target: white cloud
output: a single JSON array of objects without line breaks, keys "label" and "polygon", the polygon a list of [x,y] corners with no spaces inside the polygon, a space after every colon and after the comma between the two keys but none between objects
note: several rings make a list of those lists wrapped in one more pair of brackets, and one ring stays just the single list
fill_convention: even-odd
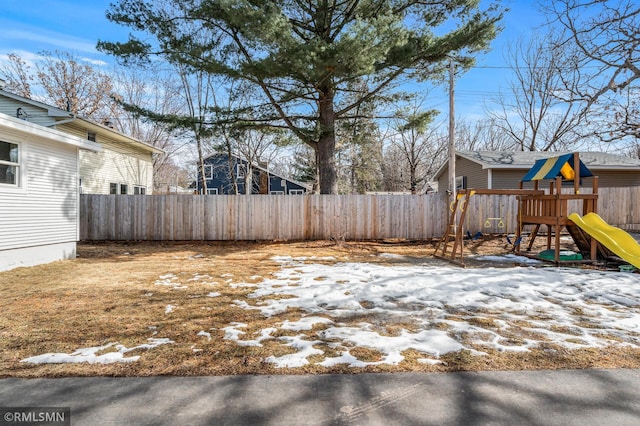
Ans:
[{"label": "white cloud", "polygon": [[80,58],[81,61],[86,62],[92,65],[99,66],[106,66],[109,64],[106,62],[101,60],[88,58],[87,57],[84,57]]},{"label": "white cloud", "polygon": [[7,30],[2,33],[6,43],[12,41],[25,42],[33,42],[43,46],[38,50],[43,50],[47,48],[52,49],[60,49],[84,52],[97,53],[95,41],[89,41],[52,31],[45,30],[35,27],[22,30]]}]

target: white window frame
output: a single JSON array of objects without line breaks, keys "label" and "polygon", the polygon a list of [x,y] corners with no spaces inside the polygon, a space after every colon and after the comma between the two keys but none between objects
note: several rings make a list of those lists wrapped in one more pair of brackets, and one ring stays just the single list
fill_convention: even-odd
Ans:
[{"label": "white window frame", "polygon": [[8,183],[0,182],[0,189],[19,190],[23,190],[25,181],[24,177],[25,168],[23,160],[26,158],[25,151],[24,152],[25,145],[21,143],[12,140],[2,139],[0,141],[5,143],[17,146],[18,155],[17,156],[17,161],[0,160],[0,165],[3,165],[15,168],[15,183]]},{"label": "white window frame", "polygon": [[270,195],[283,195],[285,194],[284,191],[272,191],[271,190]]},{"label": "white window frame", "polygon": [[214,165],[204,165],[204,173],[205,179],[210,180],[214,179],[215,174],[214,173]]},{"label": "white window frame", "polygon": [[237,164],[236,167],[236,174],[237,178],[244,178],[245,176],[245,165],[241,164]]},{"label": "white window frame", "polygon": [[207,195],[218,195],[218,188],[207,188]]},{"label": "white window frame", "polygon": [[142,185],[133,185],[134,192],[132,193],[135,195],[146,195],[146,193],[147,187]]},{"label": "white window frame", "polygon": [[[109,185],[109,194],[112,195],[129,195],[128,190],[130,185],[124,183],[110,182]],[[111,191],[111,186],[115,184],[115,191],[117,192],[113,193]],[[122,193],[124,188],[126,192]]]},{"label": "white window frame", "polygon": [[290,195],[304,195],[305,191],[302,189],[290,189],[289,192]]}]

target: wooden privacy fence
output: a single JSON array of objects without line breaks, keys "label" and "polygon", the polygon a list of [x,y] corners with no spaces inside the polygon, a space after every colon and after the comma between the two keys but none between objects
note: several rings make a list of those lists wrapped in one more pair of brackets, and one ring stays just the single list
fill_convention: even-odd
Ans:
[{"label": "wooden privacy fence", "polygon": [[440,195],[421,195],[417,196],[401,195],[316,195],[294,196],[272,195],[213,195],[209,196],[187,195],[167,195],[147,196],[125,195],[82,195],[81,200],[80,237],[84,240],[307,240],[332,239],[369,240],[393,238],[422,239],[439,236],[445,225],[445,202]]},{"label": "wooden privacy fence", "polygon": [[[404,239],[428,239],[441,237],[445,230],[449,208],[447,198],[443,194],[421,195],[322,195],[289,196],[277,195],[213,195],[209,196],[187,195],[85,195],[80,198],[80,239],[85,240],[153,240],[162,241],[199,240],[314,240],[327,239],[372,240],[399,238]],[[471,233],[515,233],[518,223],[518,201],[516,196],[496,195],[474,195],[470,200],[464,227]],[[640,187],[626,188],[600,188],[597,212],[610,224],[629,230],[640,230]],[[570,204],[569,211],[581,211],[578,207]]]}]

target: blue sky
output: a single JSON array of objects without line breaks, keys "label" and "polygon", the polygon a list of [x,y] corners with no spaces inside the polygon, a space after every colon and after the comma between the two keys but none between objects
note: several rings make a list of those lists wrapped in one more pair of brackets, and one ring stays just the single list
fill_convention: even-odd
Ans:
[{"label": "blue sky", "polygon": [[[95,46],[98,39],[113,41],[126,39],[129,30],[109,22],[104,15],[112,0],[24,0],[20,2],[4,1],[0,3],[0,26],[3,30],[0,40],[0,59],[10,52],[16,52],[27,60],[42,50],[56,50],[71,51],[80,57],[92,61],[111,61],[111,58],[96,51]],[[478,67],[459,77],[456,83],[456,115],[471,118],[477,118],[485,114],[485,108],[501,89],[505,91],[509,76],[509,71],[503,68],[507,65],[504,56],[504,50],[508,43],[516,41],[519,36],[528,34],[544,23],[544,18],[537,9],[535,0],[505,0],[501,2],[510,9],[503,22],[504,30],[492,44],[492,52],[478,56],[477,63]],[[448,109],[446,90],[433,90],[424,106],[441,110],[440,119],[446,118]]]}]

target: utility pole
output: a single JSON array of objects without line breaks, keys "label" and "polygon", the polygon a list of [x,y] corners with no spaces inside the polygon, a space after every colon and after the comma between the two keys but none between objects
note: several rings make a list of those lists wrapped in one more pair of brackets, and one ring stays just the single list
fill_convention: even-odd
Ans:
[{"label": "utility pole", "polygon": [[455,128],[454,105],[454,85],[455,69],[453,59],[450,59],[449,70],[449,142],[448,147],[449,159],[448,176],[450,196],[450,203],[456,200],[456,174],[455,165],[456,161],[455,142]]}]

